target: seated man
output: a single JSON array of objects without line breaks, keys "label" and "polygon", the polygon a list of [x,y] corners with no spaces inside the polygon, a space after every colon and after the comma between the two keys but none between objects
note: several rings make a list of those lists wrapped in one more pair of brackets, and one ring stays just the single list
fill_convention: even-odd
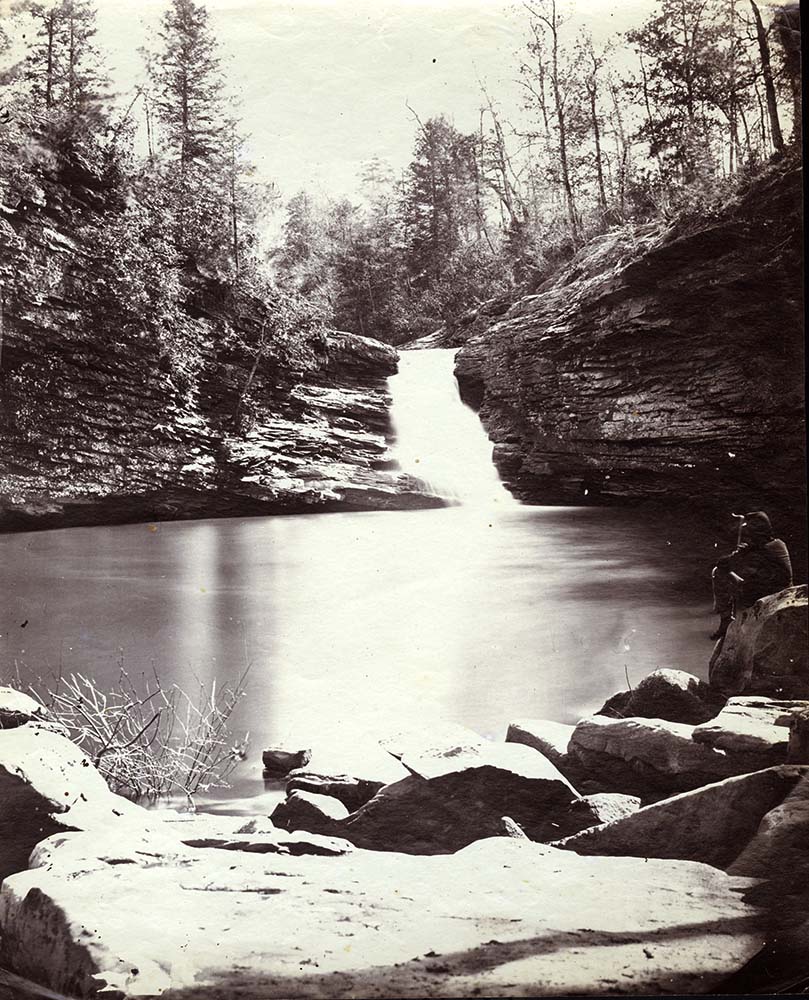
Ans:
[{"label": "seated man", "polygon": [[792,585],[792,568],[787,547],[781,539],[774,538],[769,518],[764,512],[758,511],[744,515],[739,531],[737,548],[729,555],[720,558],[713,570],[714,611],[720,616],[720,624],[710,638],[718,639],[724,636],[736,611],[749,607],[759,599]]}]

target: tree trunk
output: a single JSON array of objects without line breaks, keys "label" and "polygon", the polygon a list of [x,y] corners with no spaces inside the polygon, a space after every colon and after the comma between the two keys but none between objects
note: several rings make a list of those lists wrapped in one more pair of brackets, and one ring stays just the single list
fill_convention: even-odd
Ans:
[{"label": "tree trunk", "polygon": [[573,239],[577,242],[579,238],[579,230],[575,199],[569,169],[566,124],[560,86],[558,58],[558,33],[556,11],[556,0],[552,0],[552,20],[550,24],[552,36],[552,83],[559,133],[559,142],[560,162],[569,218]]},{"label": "tree trunk", "polygon": [[606,211],[607,203],[604,181],[600,130],[598,120],[596,102],[596,85],[594,76],[592,82],[587,84],[587,89],[590,102],[591,117],[594,139],[597,178],[599,197],[599,203],[602,211]]},{"label": "tree trunk", "polygon": [[784,142],[779,119],[776,93],[773,78],[769,45],[766,32],[755,0],[750,0],[755,21],[758,44],[762,66],[768,112],[769,116],[773,146],[778,153],[782,152],[784,148]]},{"label": "tree trunk", "polygon": [[51,109],[53,102],[54,49],[55,23],[56,11],[51,11],[48,16],[47,23],[47,60],[46,81],[45,100],[46,108]]}]

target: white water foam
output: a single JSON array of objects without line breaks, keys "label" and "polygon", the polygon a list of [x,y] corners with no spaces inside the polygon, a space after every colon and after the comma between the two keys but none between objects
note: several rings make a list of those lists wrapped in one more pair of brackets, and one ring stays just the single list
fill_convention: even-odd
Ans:
[{"label": "white water foam", "polygon": [[456,349],[425,349],[400,352],[399,372],[388,380],[393,399],[391,415],[396,438],[393,451],[402,471],[423,481],[431,493],[466,505],[483,506],[513,506],[517,503],[502,484],[492,460],[493,448],[476,412],[462,402],[454,370]]}]

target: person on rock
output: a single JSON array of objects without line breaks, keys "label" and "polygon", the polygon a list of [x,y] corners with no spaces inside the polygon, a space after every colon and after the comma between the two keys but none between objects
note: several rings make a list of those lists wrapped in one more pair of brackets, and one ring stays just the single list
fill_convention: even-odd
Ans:
[{"label": "person on rock", "polygon": [[793,581],[791,561],[786,544],[780,539],[774,537],[769,516],[761,510],[742,515],[732,515],[741,519],[736,550],[720,558],[712,571],[714,610],[720,617],[719,626],[710,638],[715,640],[723,638],[736,612],[749,607],[759,599],[791,586]]}]

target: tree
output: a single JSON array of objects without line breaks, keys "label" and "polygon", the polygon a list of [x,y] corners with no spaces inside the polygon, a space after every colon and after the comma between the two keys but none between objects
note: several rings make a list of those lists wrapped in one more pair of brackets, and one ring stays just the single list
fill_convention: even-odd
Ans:
[{"label": "tree", "polygon": [[[560,36],[562,21],[557,8],[557,0],[538,0],[538,2],[523,4],[531,17],[532,40],[528,46],[529,60],[523,62],[523,73],[539,86],[529,83],[528,89],[538,100],[550,139],[550,121],[556,132],[559,163],[571,234],[575,242],[579,237],[579,222],[571,170],[567,118],[569,89],[566,85]],[[552,101],[549,110],[545,95],[545,83],[546,75],[549,79]]]},{"label": "tree", "polygon": [[193,161],[209,161],[221,153],[223,147],[225,124],[220,66],[206,8],[192,0],[171,0],[171,4],[164,16],[159,36],[163,46],[152,62],[155,112],[163,131],[163,142],[182,171]]},{"label": "tree", "polygon": [[106,121],[104,106],[107,81],[102,59],[94,40],[96,33],[96,10],[91,0],[60,0],[48,3],[30,1],[18,9],[35,24],[35,42],[29,48],[24,62],[32,96],[40,105],[46,129],[56,144],[66,152],[78,143],[96,137]]},{"label": "tree", "polygon": [[404,209],[408,234],[408,267],[415,287],[424,289],[440,276],[443,264],[449,255],[477,232],[475,196],[475,137],[461,134],[442,115],[423,123],[416,117],[418,128],[413,159],[409,165]]},{"label": "tree", "polygon": [[760,12],[755,0],[750,0],[750,4],[753,14],[760,57],[773,145],[776,151],[780,153],[784,148],[784,142],[780,124],[776,91],[773,76],[770,50],[767,33],[764,27]]}]

